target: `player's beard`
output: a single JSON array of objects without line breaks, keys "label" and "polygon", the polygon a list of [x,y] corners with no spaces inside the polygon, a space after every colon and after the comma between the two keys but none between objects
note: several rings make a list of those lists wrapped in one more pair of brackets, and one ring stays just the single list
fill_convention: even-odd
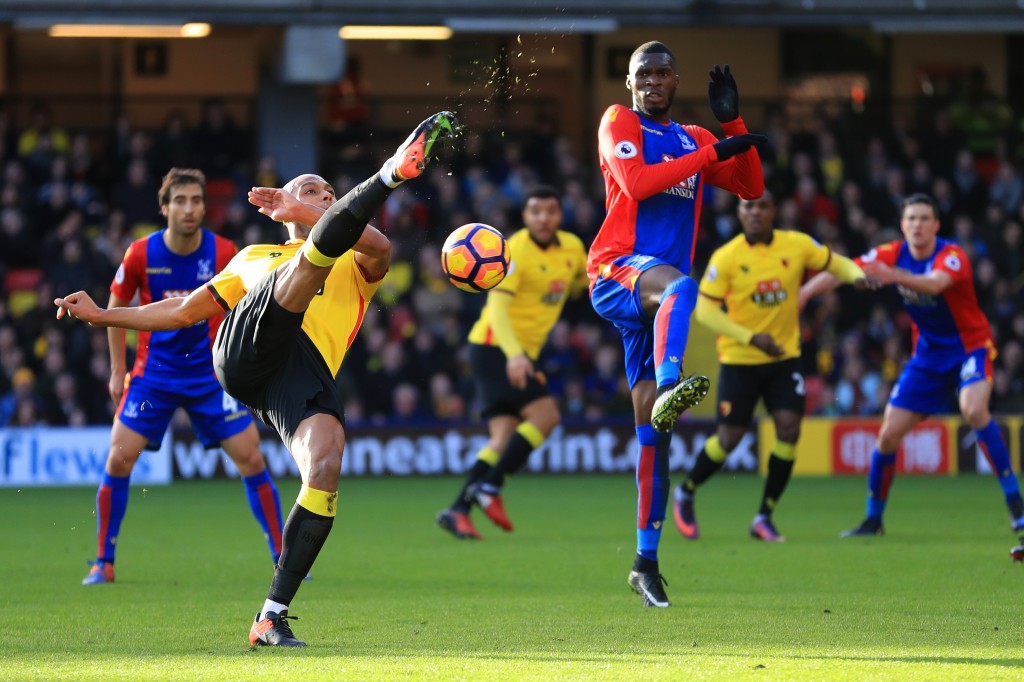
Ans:
[{"label": "player's beard", "polygon": [[636,93],[634,100],[634,106],[636,110],[647,117],[655,120],[669,113],[672,107],[674,99],[674,92],[665,93],[662,106],[653,106],[649,107],[645,105],[644,98],[642,93]]}]

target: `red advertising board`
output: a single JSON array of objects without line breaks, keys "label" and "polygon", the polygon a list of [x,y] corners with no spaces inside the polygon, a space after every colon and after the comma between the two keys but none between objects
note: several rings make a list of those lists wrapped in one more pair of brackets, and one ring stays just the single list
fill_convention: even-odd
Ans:
[{"label": "red advertising board", "polygon": [[[896,469],[898,473],[925,474],[948,474],[950,470],[950,455],[949,430],[943,422],[924,422],[905,436],[898,450]],[[864,420],[860,421],[836,421],[832,431],[833,472],[837,474],[867,474],[877,434],[881,424],[881,420]]]}]

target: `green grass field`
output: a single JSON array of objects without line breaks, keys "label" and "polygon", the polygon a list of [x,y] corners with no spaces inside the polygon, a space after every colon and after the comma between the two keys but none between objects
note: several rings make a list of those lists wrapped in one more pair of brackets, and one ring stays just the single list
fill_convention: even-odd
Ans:
[{"label": "green grass field", "polygon": [[[0,489],[4,552],[0,567],[5,633],[0,672],[2,680],[475,679],[923,679],[1021,679],[1024,675],[1024,620],[1021,615],[1024,567],[1012,564],[1007,551],[1015,545],[994,479],[977,477],[897,479],[885,537],[839,541],[837,532],[859,521],[863,510],[864,479],[795,479],[775,520],[790,541],[773,546],[754,542],[745,534],[763,482],[759,478],[719,476],[703,489],[697,503],[704,536],[696,544],[684,541],[669,520],[660,558],[673,608],[645,610],[625,585],[634,550],[634,486],[630,477],[522,477],[510,482],[506,505],[518,529],[506,535],[477,513],[477,526],[488,539],[478,543],[456,541],[433,526],[433,515],[456,492],[456,479],[344,480],[340,514],[328,543],[290,610],[302,618],[293,629],[311,645],[303,650],[249,649],[245,636],[269,584],[271,562],[238,482],[189,483],[133,492],[122,535],[116,585],[80,586],[94,548],[93,489]],[[288,508],[299,486],[287,480],[280,487]]]}]

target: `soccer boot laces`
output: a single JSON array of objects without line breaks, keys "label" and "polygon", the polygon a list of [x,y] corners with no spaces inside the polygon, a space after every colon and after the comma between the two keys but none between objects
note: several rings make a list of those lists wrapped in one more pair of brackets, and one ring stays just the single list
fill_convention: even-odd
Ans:
[{"label": "soccer boot laces", "polygon": [[631,589],[642,597],[644,607],[666,608],[671,605],[663,587],[668,584],[666,579],[659,573],[646,573],[633,570],[628,577],[628,583]]},{"label": "soccer boot laces", "polygon": [[306,643],[297,639],[291,629],[288,620],[298,620],[298,617],[289,616],[286,609],[280,613],[268,612],[264,614],[262,618],[257,614],[251,627],[249,635],[249,642],[251,646],[268,646],[305,647]]}]

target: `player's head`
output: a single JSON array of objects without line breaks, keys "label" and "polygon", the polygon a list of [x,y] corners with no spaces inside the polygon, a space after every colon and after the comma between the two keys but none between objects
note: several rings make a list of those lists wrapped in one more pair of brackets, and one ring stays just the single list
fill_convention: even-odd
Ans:
[{"label": "player's head", "polygon": [[679,83],[679,77],[674,56],[670,49],[661,42],[651,41],[636,48],[630,59],[626,84],[632,95],[634,109],[650,118],[663,123],[668,122],[674,95]]},{"label": "player's head", "polygon": [[749,200],[740,199],[737,209],[737,214],[744,234],[750,242],[768,241],[772,233],[776,212],[776,207],[772,193],[766,189],[759,198]]},{"label": "player's head", "polygon": [[[283,190],[295,197],[303,203],[318,207],[327,210],[335,201],[335,192],[332,186],[320,176],[315,174],[304,174],[294,178],[284,185]],[[292,238],[306,239],[313,226],[297,223],[285,223]]]},{"label": "player's head", "polygon": [[523,206],[522,215],[523,221],[532,239],[541,246],[545,246],[551,243],[555,238],[563,217],[560,195],[556,189],[545,185],[533,187],[526,195]]},{"label": "player's head", "polygon": [[189,236],[199,230],[205,215],[206,197],[206,178],[201,170],[189,168],[172,168],[163,178],[158,194],[161,213],[167,220],[168,228],[174,233],[184,236]]},{"label": "player's head", "polygon": [[937,206],[933,198],[923,193],[916,193],[904,198],[902,208],[900,228],[908,244],[915,249],[928,250],[934,244],[940,225]]}]

